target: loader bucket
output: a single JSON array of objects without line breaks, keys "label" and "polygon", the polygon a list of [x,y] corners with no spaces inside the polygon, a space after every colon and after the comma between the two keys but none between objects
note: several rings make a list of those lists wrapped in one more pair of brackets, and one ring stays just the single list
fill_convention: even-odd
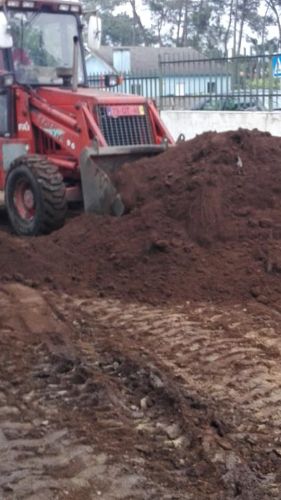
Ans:
[{"label": "loader bucket", "polygon": [[118,216],[123,215],[125,208],[120,195],[115,188],[110,179],[110,177],[106,171],[97,165],[92,155],[92,151],[90,148],[86,148],[82,153],[80,159],[80,166],[82,189],[85,212],[92,212],[101,215],[108,214]]},{"label": "loader bucket", "polygon": [[166,151],[168,146],[167,141],[157,145],[147,145],[123,147],[109,147],[95,148],[88,147],[83,150],[80,157],[80,169],[83,199],[84,201],[84,208],[86,212],[93,212],[99,214],[109,214],[119,216],[123,215],[125,211],[125,206],[111,179],[113,173],[125,163],[131,163],[141,158],[154,156]]}]

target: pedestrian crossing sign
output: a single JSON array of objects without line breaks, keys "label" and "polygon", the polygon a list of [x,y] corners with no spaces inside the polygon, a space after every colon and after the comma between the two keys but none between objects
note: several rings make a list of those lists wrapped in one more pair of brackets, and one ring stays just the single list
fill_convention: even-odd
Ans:
[{"label": "pedestrian crossing sign", "polygon": [[272,58],[272,64],[273,76],[281,78],[281,54],[277,54],[279,55],[274,55]]}]

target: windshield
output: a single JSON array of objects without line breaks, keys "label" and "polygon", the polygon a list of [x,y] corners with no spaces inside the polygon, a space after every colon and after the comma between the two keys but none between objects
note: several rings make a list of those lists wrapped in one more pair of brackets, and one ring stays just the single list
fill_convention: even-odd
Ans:
[{"label": "windshield", "polygon": [[[26,84],[55,85],[59,85],[63,83],[62,78],[59,78],[57,72],[62,68],[72,68],[73,62],[73,37],[78,35],[78,26],[76,16],[69,14],[65,14],[27,11],[29,12],[9,11],[9,22],[13,39],[13,57],[16,80],[21,83]],[[81,52],[79,47],[78,76],[78,83],[85,83]]]}]

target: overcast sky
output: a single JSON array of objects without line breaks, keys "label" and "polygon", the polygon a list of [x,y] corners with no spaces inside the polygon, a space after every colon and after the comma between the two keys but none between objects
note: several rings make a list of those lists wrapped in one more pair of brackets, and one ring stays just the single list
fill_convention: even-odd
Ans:
[{"label": "overcast sky", "polygon": [[[142,0],[138,0],[136,1],[138,12],[144,25],[148,28],[151,26],[151,19],[149,7],[143,5]],[[116,13],[126,12],[130,16],[132,16],[132,9],[129,3],[120,7],[115,10]],[[278,37],[278,28],[275,26],[273,26],[268,29],[268,38]],[[252,34],[249,30],[245,32],[244,39],[244,45],[247,50],[249,46],[246,40],[247,35],[248,36]],[[266,11],[266,6],[263,2],[260,9],[260,15],[264,15]],[[230,40],[230,48],[232,48],[232,43]]]}]

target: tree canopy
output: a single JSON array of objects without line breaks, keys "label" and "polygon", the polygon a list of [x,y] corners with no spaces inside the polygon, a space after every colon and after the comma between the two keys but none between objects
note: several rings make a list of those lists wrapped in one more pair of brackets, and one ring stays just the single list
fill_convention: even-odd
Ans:
[{"label": "tree canopy", "polygon": [[281,44],[281,0],[119,0],[84,0],[88,8],[98,8],[103,20],[103,34],[102,43],[113,45],[152,45],[161,46],[194,47],[202,53],[208,55],[223,55],[230,51],[235,55],[242,53],[245,43],[256,53],[271,50],[277,50]]}]

